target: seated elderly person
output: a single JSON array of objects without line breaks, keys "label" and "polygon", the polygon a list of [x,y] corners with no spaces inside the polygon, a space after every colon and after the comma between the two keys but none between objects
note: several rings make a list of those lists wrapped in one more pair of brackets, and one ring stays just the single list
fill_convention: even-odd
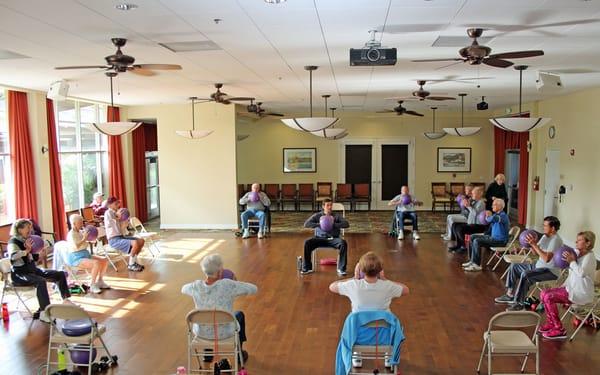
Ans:
[{"label": "seated elderly person", "polygon": [[482,270],[481,263],[481,247],[505,246],[508,240],[509,223],[509,219],[504,209],[504,202],[502,199],[496,198],[492,204],[493,212],[486,211],[486,221],[491,227],[491,235],[485,234],[475,234],[471,236],[470,260],[462,265],[466,272],[477,272]]},{"label": "seated elderly person", "polygon": [[558,251],[563,244],[563,240],[557,233],[560,227],[560,221],[555,216],[546,216],[543,225],[544,235],[536,242],[534,236],[530,235],[526,237],[527,242],[535,254],[539,257],[535,265],[530,263],[514,263],[510,265],[507,276],[506,283],[507,290],[505,294],[495,299],[495,303],[506,303],[511,305],[508,309],[510,312],[524,309],[523,303],[527,295],[530,286],[537,282],[555,280],[557,279],[560,273],[560,269],[554,264],[554,253]]},{"label": "seated elderly person", "polygon": [[418,201],[415,197],[410,195],[408,186],[401,186],[401,193],[393,198],[388,204],[388,206],[396,206],[397,229],[398,233],[398,240],[404,239],[404,220],[407,218],[411,220],[413,229],[412,235],[415,240],[419,240],[420,238],[418,231],[418,218],[415,210],[415,206],[422,205],[422,202]]},{"label": "seated elderly person", "polygon": [[103,278],[107,270],[108,262],[106,258],[95,255],[91,255],[90,251],[88,250],[89,244],[87,240],[88,232],[84,227],[84,221],[82,215],[74,214],[69,217],[71,225],[71,229],[68,233],[67,240],[70,244],[70,251],[65,262],[70,266],[90,270],[91,274],[91,282],[90,291],[93,293],[101,293],[102,289],[110,289],[110,286],[105,282]]},{"label": "seated elderly person", "polygon": [[[446,232],[440,235],[444,241],[449,241],[453,239],[452,234],[451,227],[452,229],[452,224],[457,223],[466,223],[468,218],[469,210],[463,205],[459,214],[453,214],[447,215],[447,225]],[[470,200],[472,196],[472,190],[474,189],[474,185],[470,183],[465,186],[465,192],[464,197]]]},{"label": "seated elderly person", "polygon": [[121,220],[120,200],[113,196],[108,198],[107,203],[108,208],[104,215],[104,222],[106,230],[106,237],[111,248],[118,250],[129,255],[128,271],[139,272],[143,271],[145,267],[138,263],[138,255],[142,250],[145,243],[144,239],[131,236],[129,236],[128,225],[128,220]]},{"label": "seated elderly person", "polygon": [[242,229],[243,231],[242,238],[248,238],[250,235],[248,224],[248,220],[253,217],[257,217],[259,220],[259,225],[258,238],[260,239],[265,236],[265,231],[266,219],[265,208],[271,205],[270,200],[266,194],[260,190],[260,184],[256,183],[252,183],[251,192],[247,192],[239,201],[239,205],[246,205],[246,210],[241,215]]},{"label": "seated elderly person", "polygon": [[331,199],[325,198],[322,204],[322,211],[314,214],[308,218],[304,224],[304,228],[315,228],[314,237],[307,239],[304,243],[304,252],[302,268],[300,274],[305,275],[314,272],[311,256],[313,251],[320,247],[329,247],[339,249],[339,264],[337,264],[337,272],[340,277],[346,275],[347,257],[347,243],[344,239],[340,238],[341,229],[350,227],[348,222],[341,214],[332,212],[333,203]]},{"label": "seated elderly person", "polygon": [[[246,340],[245,327],[245,317],[242,311],[233,311],[233,302],[236,297],[246,295],[251,295],[256,293],[257,289],[256,285],[250,283],[238,281],[228,278],[223,278],[223,262],[220,254],[212,254],[205,257],[201,260],[201,266],[202,270],[206,276],[206,280],[197,280],[182,287],[182,293],[190,296],[193,298],[196,309],[203,310],[212,310],[216,309],[226,311],[232,313],[235,317],[240,327],[239,334],[239,340],[242,346]],[[214,340],[214,330],[210,327],[194,327],[195,334],[202,338]],[[235,330],[235,326],[229,325],[218,329],[218,339],[225,339],[233,336]],[[245,361],[248,356],[247,352],[243,350],[242,353]]]},{"label": "seated elderly person", "polygon": [[451,229],[453,236],[456,240],[456,244],[453,246],[448,248],[448,251],[453,252],[459,252],[466,251],[465,246],[465,237],[467,234],[484,233],[489,225],[478,222],[480,213],[485,211],[485,205],[483,197],[482,199],[483,191],[482,187],[478,187],[473,190],[472,199],[463,199],[463,205],[468,212],[467,222],[458,222],[453,224]]},{"label": "seated elderly person", "polygon": [[95,216],[100,217],[104,216],[104,214],[108,208],[107,203],[104,199],[104,195],[100,192],[96,192],[93,196],[93,200],[91,204],[89,206],[93,209],[94,215]]}]

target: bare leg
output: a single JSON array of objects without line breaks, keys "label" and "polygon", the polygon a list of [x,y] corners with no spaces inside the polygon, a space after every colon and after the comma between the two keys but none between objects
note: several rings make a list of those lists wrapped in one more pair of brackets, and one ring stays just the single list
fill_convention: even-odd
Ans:
[{"label": "bare leg", "polygon": [[98,282],[99,282],[103,281],[103,278],[107,270],[108,265],[108,261],[106,258],[94,255],[93,258],[99,265],[98,276]]},{"label": "bare leg", "polygon": [[82,259],[78,266],[87,270],[91,270],[91,280],[92,284],[96,284],[98,276],[99,266],[98,262],[96,260],[92,259]]}]

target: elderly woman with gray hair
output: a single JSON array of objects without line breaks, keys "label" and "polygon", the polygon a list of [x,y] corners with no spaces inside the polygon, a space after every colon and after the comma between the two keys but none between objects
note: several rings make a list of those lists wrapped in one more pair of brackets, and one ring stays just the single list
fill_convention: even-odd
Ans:
[{"label": "elderly woman with gray hair", "polygon": [[[257,289],[256,285],[223,277],[223,262],[220,254],[212,254],[205,257],[201,260],[201,267],[207,278],[203,280],[199,280],[186,284],[182,288],[182,293],[191,296],[195,302],[196,309],[205,310],[219,309],[232,313],[238,321],[240,327],[239,338],[242,344],[246,341],[245,328],[245,317],[242,311],[233,311],[233,302],[236,297],[244,295],[251,295],[256,293]],[[214,333],[211,328],[205,329],[202,327],[194,327],[195,334],[200,337],[210,339],[214,339]],[[218,332],[219,339],[224,339],[233,336],[235,327],[231,325],[219,329]],[[245,361],[248,355],[246,351],[241,351]]]},{"label": "elderly woman with gray hair", "polygon": [[486,204],[486,210],[491,211],[492,209],[492,204],[494,199],[501,199],[504,201],[505,205],[504,211],[507,212],[508,194],[507,189],[505,184],[506,178],[504,174],[500,173],[495,176],[494,181],[488,187],[485,194]]}]

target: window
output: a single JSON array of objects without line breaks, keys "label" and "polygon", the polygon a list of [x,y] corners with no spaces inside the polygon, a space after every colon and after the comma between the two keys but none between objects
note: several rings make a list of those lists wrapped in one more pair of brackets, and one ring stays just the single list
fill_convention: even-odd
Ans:
[{"label": "window", "polygon": [[14,202],[13,193],[13,189],[11,169],[11,162],[9,145],[8,128],[7,103],[4,90],[0,90],[0,225],[7,224],[13,221],[14,217],[14,204],[9,202]]},{"label": "window", "polygon": [[107,147],[107,137],[95,131],[92,123],[106,121],[106,106],[85,102],[64,101],[56,103],[58,143],[62,177],[63,191],[66,211],[72,210],[87,206],[91,201],[95,192],[102,192],[108,188],[107,168],[108,164]]}]

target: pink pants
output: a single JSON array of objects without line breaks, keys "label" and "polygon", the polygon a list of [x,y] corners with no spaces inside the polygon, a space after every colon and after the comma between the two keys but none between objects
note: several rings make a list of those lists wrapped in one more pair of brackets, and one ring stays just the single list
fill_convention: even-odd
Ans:
[{"label": "pink pants", "polygon": [[565,287],[560,287],[558,288],[554,288],[546,289],[542,291],[540,297],[545,309],[547,322],[551,324],[554,328],[562,330],[563,328],[561,321],[560,321],[557,304],[570,304],[568,293]]}]

